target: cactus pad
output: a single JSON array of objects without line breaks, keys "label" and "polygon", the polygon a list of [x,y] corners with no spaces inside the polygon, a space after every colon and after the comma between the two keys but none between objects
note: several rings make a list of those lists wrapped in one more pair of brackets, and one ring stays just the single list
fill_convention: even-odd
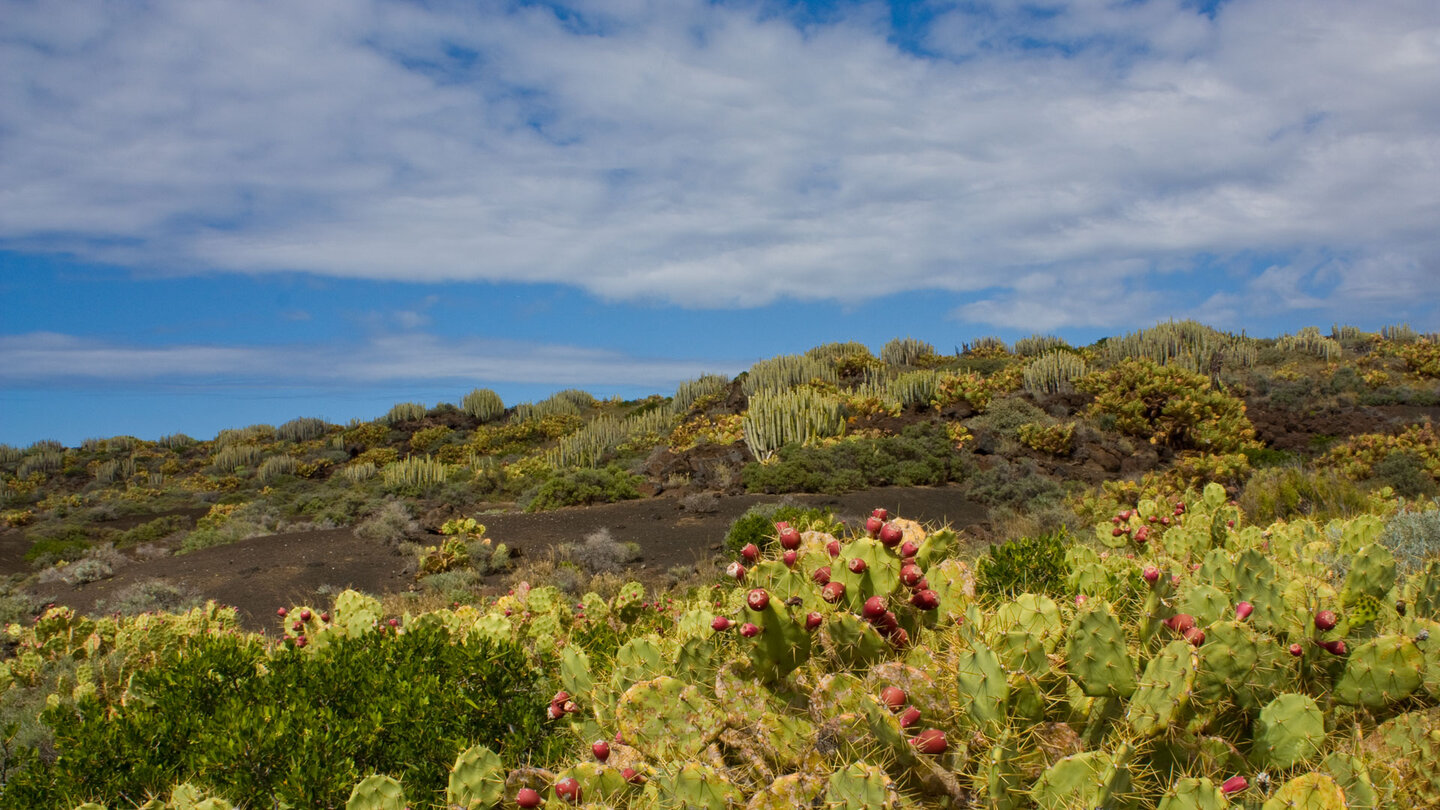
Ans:
[{"label": "cactus pad", "polygon": [[465,810],[487,810],[500,802],[505,787],[505,770],[499,756],[483,745],[475,745],[461,754],[452,769],[449,777],[446,799],[447,807]]},{"label": "cactus pad", "polygon": [[1169,789],[1159,803],[1157,810],[1225,810],[1231,806],[1221,791],[1208,777],[1180,779]]},{"label": "cactus pad", "polygon": [[723,728],[724,716],[696,687],[674,678],[664,676],[655,679],[637,683],[624,693],[616,708],[616,720],[624,741],[651,757],[662,760],[695,758]]},{"label": "cactus pad", "polygon": [[1171,642],[1150,660],[1128,705],[1127,720],[1132,730],[1142,736],[1153,736],[1161,733],[1175,723],[1188,702],[1198,662],[1198,656],[1190,644],[1182,640]]},{"label": "cactus pad", "polygon": [[862,762],[856,762],[830,775],[824,798],[824,806],[830,810],[890,810],[898,804],[898,798],[885,772],[879,768]]},{"label": "cactus pad", "polygon": [[366,778],[355,786],[346,804],[346,810],[405,810],[406,806],[404,791],[398,781],[388,776],[376,774]]},{"label": "cactus pad", "polygon": [[1346,804],[1344,795],[1340,787],[1329,776],[1318,772],[1301,775],[1285,783],[1262,805],[1262,810],[1345,810]]},{"label": "cactus pad", "polygon": [[1067,671],[1087,696],[1096,697],[1120,696],[1127,697],[1135,691],[1136,681],[1133,661],[1128,651],[1124,630],[1106,605],[1099,608],[1082,612],[1071,623],[1066,647]]},{"label": "cactus pad", "polygon": [[1315,701],[1306,694],[1282,694],[1262,709],[1254,726],[1254,738],[1251,756],[1258,764],[1283,770],[1315,759],[1324,743],[1325,736],[1324,717]]},{"label": "cactus pad", "polygon": [[956,669],[957,693],[952,701],[954,705],[967,707],[970,717],[980,729],[995,730],[1005,722],[1009,683],[996,655],[982,644],[976,643],[974,650],[961,650],[956,653]]},{"label": "cactus pad", "polygon": [[1378,637],[1357,647],[1348,656],[1344,673],[1335,684],[1334,695],[1338,702],[1349,705],[1362,705],[1373,709],[1382,707],[1405,698],[1418,689],[1422,682],[1424,662],[1420,649],[1410,639],[1396,635]]}]

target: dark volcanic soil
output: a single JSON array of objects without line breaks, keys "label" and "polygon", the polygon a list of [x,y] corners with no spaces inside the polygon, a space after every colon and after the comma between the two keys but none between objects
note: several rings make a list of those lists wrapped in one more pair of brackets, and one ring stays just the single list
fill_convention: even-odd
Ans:
[{"label": "dark volcanic soil", "polygon": [[[56,584],[36,588],[45,599],[87,611],[138,581],[159,578],[197,590],[202,596],[238,607],[245,625],[258,630],[271,625],[276,606],[318,601],[316,591],[324,586],[337,590],[351,588],[378,594],[409,589],[416,580],[406,569],[412,561],[379,544],[358,539],[348,528],[265,536],[177,556],[134,562],[119,569],[112,578],[76,587]],[[551,546],[578,541],[597,529],[608,529],[616,540],[639,544],[643,556],[630,573],[640,580],[658,581],[671,566],[695,564],[722,552],[723,538],[731,522],[754,504],[784,500],[830,508],[843,521],[855,525],[879,505],[904,518],[962,529],[985,520],[985,508],[965,499],[955,487],[935,488],[884,488],[840,495],[740,495],[720,497],[715,511],[699,514],[682,509],[677,499],[665,497],[532,514],[512,513],[477,516],[487,527],[489,536],[526,556],[544,555]],[[23,570],[23,544],[17,532],[7,532],[0,540],[0,559],[6,571]]]}]

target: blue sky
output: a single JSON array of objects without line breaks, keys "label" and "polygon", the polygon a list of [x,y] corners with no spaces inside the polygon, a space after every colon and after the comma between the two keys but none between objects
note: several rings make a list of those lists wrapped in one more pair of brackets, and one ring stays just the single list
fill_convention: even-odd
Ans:
[{"label": "blue sky", "polygon": [[758,359],[835,340],[927,339],[944,352],[981,335],[1059,334],[1077,342],[1187,316],[1262,337],[1334,322],[1440,330],[1440,8],[1433,0],[1126,0],[864,3],[635,0],[559,3],[361,0],[157,0],[145,3],[0,1],[0,443],[185,432],[205,439],[221,428],[312,415],[339,421],[382,414],[394,401],[455,401],[474,386],[494,387],[510,403],[573,386],[626,397],[661,391],[707,371],[735,373]]}]

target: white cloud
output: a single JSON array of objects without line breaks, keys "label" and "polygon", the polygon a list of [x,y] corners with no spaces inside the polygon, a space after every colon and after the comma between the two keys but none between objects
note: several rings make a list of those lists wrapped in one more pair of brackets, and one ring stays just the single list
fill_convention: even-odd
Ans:
[{"label": "white cloud", "polygon": [[[1096,285],[1154,297],[1154,273],[1186,271],[1195,255],[1343,254],[1330,295],[1384,296],[1387,283],[1435,300],[1440,212],[1440,5],[1427,0],[1253,0],[1223,4],[1212,20],[1174,0],[1061,2],[1043,19],[1022,3],[967,4],[936,19],[923,44],[942,58],[923,58],[891,46],[876,8],[802,31],[785,19],[699,0],[583,4],[592,30],[564,22],[543,6],[320,0],[311,3],[162,0],[140,6],[81,0],[63,5],[0,1],[0,247],[59,251],[166,272],[300,270],[325,275],[388,279],[542,281],[576,285],[613,300],[658,300],[699,307],[752,306],[785,297],[855,301],[883,292],[934,288],[962,295],[964,316],[1001,326],[1133,323],[1135,313],[1073,312]],[[1023,279],[1061,278],[1068,300]]]},{"label": "white cloud", "polygon": [[389,382],[525,383],[564,386],[642,386],[662,391],[706,373],[739,373],[742,363],[634,357],[618,352],[561,345],[474,339],[445,339],[412,331],[402,335],[375,337],[360,345],[229,347],[204,345],[135,346],[54,333],[0,336],[0,355],[7,359],[0,367],[0,384],[17,388],[71,382],[129,383],[222,380],[231,387],[262,380],[265,385],[334,385],[344,387]]}]

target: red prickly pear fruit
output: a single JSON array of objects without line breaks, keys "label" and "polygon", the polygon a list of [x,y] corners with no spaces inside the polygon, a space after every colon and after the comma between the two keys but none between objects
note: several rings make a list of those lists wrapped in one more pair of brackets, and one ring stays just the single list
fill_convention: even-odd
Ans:
[{"label": "red prickly pear fruit", "polygon": [[948,744],[944,733],[937,729],[926,729],[918,733],[911,741],[912,745],[921,753],[929,755],[937,755],[945,753],[948,748]]},{"label": "red prickly pear fruit", "polygon": [[1088,597],[1084,594],[1077,594],[1074,599],[1074,602],[1077,608],[1082,606],[1088,601]]},{"label": "red prickly pear fruit", "polygon": [[552,698],[552,703],[561,704],[571,699],[567,692],[562,690],[556,693]]},{"label": "red prickly pear fruit", "polygon": [[838,558],[841,552],[841,543],[837,540],[831,540],[826,545],[827,552],[831,558]]},{"label": "red prickly pear fruit", "polygon": [[1203,644],[1205,639],[1204,631],[1197,627],[1190,627],[1184,634],[1186,641],[1197,647]]},{"label": "red prickly pear fruit", "polygon": [[874,623],[876,627],[886,634],[894,634],[899,628],[897,616],[893,611],[886,610]]},{"label": "red prickly pear fruit", "polygon": [[1117,514],[1121,521],[1128,521],[1132,514],[1132,510],[1123,510]]},{"label": "red prickly pear fruit", "polygon": [[873,621],[877,620],[885,614],[887,609],[885,598],[878,596],[873,596],[866,600],[862,607],[862,615],[867,619]]},{"label": "red prickly pear fruit", "polygon": [[310,621],[312,614],[308,608],[304,609],[300,612],[300,619],[302,622],[306,622]]},{"label": "red prickly pear fruit", "polygon": [[916,591],[911,599],[911,604],[922,610],[933,610],[939,607],[940,602],[938,594],[934,590],[925,589]]},{"label": "red prickly pear fruit", "polygon": [[818,628],[823,621],[823,615],[818,612],[810,612],[806,614],[804,626],[807,632],[812,632]]},{"label": "red prickly pear fruit", "polygon": [[564,714],[563,708],[559,704],[551,703],[547,710],[547,715],[549,719],[554,720],[560,719]]},{"label": "red prickly pear fruit", "polygon": [[875,538],[880,534],[881,530],[885,524],[883,520],[873,516],[866,519],[865,530],[868,536]]},{"label": "red prickly pear fruit", "polygon": [[1160,570],[1154,565],[1148,566],[1143,570],[1142,577],[1149,583],[1154,584],[1160,579]]},{"label": "red prickly pear fruit", "polygon": [[297,647],[303,648],[308,644],[308,640],[306,636],[302,635],[296,638],[295,643]]},{"label": "red prickly pear fruit", "polygon": [[919,546],[914,540],[905,540],[900,547],[900,554],[902,558],[913,558],[918,554]]},{"label": "red prickly pear fruit", "polygon": [[740,632],[742,636],[749,638],[753,638],[761,633],[761,628],[749,622],[742,624]]},{"label": "red prickly pear fruit", "polygon": [[741,555],[747,563],[753,563],[759,556],[759,549],[755,544],[751,543],[744,546],[741,550]]},{"label": "red prickly pear fruit", "polygon": [[542,801],[540,794],[532,788],[522,788],[516,793],[515,802],[518,806],[527,810],[532,810],[540,805]]},{"label": "red prickly pear fruit", "polygon": [[738,582],[744,580],[746,573],[746,567],[737,561],[729,564],[726,569],[726,574],[734,579]]},{"label": "red prickly pear fruit", "polygon": [[1113,516],[1112,516],[1111,520],[1112,524],[1117,525],[1122,521],[1118,514]]},{"label": "red prickly pear fruit", "polygon": [[735,623],[728,618],[723,616],[716,616],[711,623],[712,631],[722,632],[730,629]]},{"label": "red prickly pear fruit", "polygon": [[1162,526],[1168,527],[1172,522],[1170,516],[1162,516],[1159,521]]},{"label": "red prickly pear fruit", "polygon": [[1194,617],[1189,614],[1177,614],[1164,621],[1171,629],[1183,636],[1188,630],[1195,628],[1195,622]]},{"label": "red prickly pear fruit", "polygon": [[823,566],[816,569],[812,574],[812,578],[817,584],[824,585],[830,582],[832,573],[830,566]]},{"label": "red prickly pear fruit", "polygon": [[888,510],[882,507],[872,510],[872,516],[882,521],[887,521],[889,518]]},{"label": "red prickly pear fruit", "polygon": [[919,709],[913,706],[909,706],[899,717],[899,722],[902,728],[909,728],[917,724],[921,718],[921,713]]},{"label": "red prickly pear fruit", "polygon": [[775,531],[778,533],[788,528],[791,528],[791,524],[788,523],[788,521],[779,521],[774,524]]},{"label": "red prickly pear fruit", "polygon": [[786,550],[782,555],[782,563],[788,568],[793,568],[796,564],[798,560],[798,552],[794,550]]},{"label": "red prickly pear fruit", "polygon": [[890,632],[889,639],[892,645],[898,649],[905,649],[909,644],[909,640],[908,631],[897,626]]},{"label": "red prickly pear fruit", "polygon": [[799,531],[793,528],[787,527],[779,532],[779,538],[782,548],[788,550],[795,550],[799,548],[802,542],[802,537]]},{"label": "red prickly pear fruit", "polygon": [[862,558],[856,557],[850,559],[847,563],[847,567],[852,573],[861,574],[867,569],[867,562]]},{"label": "red prickly pear fruit", "polygon": [[762,588],[757,588],[752,590],[746,595],[747,606],[752,610],[757,611],[763,611],[769,604],[769,594]]},{"label": "red prickly pear fruit", "polygon": [[301,631],[304,627],[304,623],[297,620],[292,625],[292,630],[297,633]]},{"label": "red prickly pear fruit", "polygon": [[1347,648],[1344,639],[1338,639],[1332,641],[1320,642],[1320,646],[1332,654],[1338,656],[1344,656],[1347,652]]},{"label": "red prickly pear fruit", "polygon": [[1135,530],[1134,537],[1135,542],[1139,544],[1145,544],[1149,538],[1149,526],[1141,526],[1139,529]]},{"label": "red prickly pear fruit", "polygon": [[1299,657],[1303,655],[1303,648],[1301,644],[1297,643],[1292,643],[1289,647],[1290,654],[1294,657]]},{"label": "red prickly pear fruit", "polygon": [[555,792],[557,796],[573,804],[578,804],[581,799],[581,787],[577,780],[572,777],[562,780],[555,785]]},{"label": "red prickly pear fruit", "polygon": [[1112,529],[1112,537],[1119,537],[1125,533],[1124,529],[1117,526]]},{"label": "red prickly pear fruit", "polygon": [[1244,791],[1248,788],[1248,782],[1244,776],[1237,775],[1226,780],[1222,783],[1221,790],[1222,794],[1227,796],[1236,793]]},{"label": "red prickly pear fruit", "polygon": [[911,564],[902,566],[899,577],[902,583],[909,587],[914,587],[924,578],[922,570],[918,566]]},{"label": "red prickly pear fruit", "polygon": [[578,705],[572,700],[566,700],[561,709],[567,714],[573,713],[578,711]]},{"label": "red prickly pear fruit", "polygon": [[283,619],[288,616],[288,612],[283,606],[277,610],[277,616]]},{"label": "red prickly pear fruit", "polygon": [[881,529],[879,535],[879,539],[882,544],[888,547],[893,548],[899,545],[904,539],[904,534],[900,527],[893,523],[885,523]]},{"label": "red prickly pear fruit", "polygon": [[1227,527],[1232,528],[1234,527],[1235,523],[1233,519],[1231,519],[1226,522]]},{"label": "red prickly pear fruit", "polygon": [[1336,626],[1338,619],[1335,613],[1329,610],[1321,610],[1315,615],[1314,622],[1316,628],[1322,631],[1327,631],[1331,630]]},{"label": "red prickly pear fruit", "polygon": [[1254,608],[1253,604],[1247,601],[1242,601],[1236,605],[1235,611],[1236,619],[1242,621],[1249,617],[1253,612]]},{"label": "red prickly pear fruit", "polygon": [[1151,514],[1148,518],[1149,523],[1155,523],[1159,521],[1159,516]]},{"label": "red prickly pear fruit", "polygon": [[629,783],[634,784],[644,784],[646,778],[633,768],[628,767],[621,770],[622,777]]},{"label": "red prickly pear fruit", "polygon": [[321,612],[320,617],[321,621],[328,624],[331,620],[331,615],[327,612]]},{"label": "red prickly pear fruit", "polygon": [[922,577],[918,583],[914,586],[916,590],[924,590],[929,589],[928,579]]},{"label": "red prickly pear fruit", "polygon": [[827,602],[832,604],[839,601],[844,595],[845,591],[845,587],[843,583],[837,581],[833,581],[826,584],[822,590],[822,599]]},{"label": "red prickly pear fruit", "polygon": [[399,619],[392,618],[388,620],[388,625],[392,628],[399,628]]},{"label": "red prickly pear fruit", "polygon": [[593,754],[598,761],[603,762],[607,761],[610,754],[610,746],[605,740],[597,740],[592,744],[591,749]]},{"label": "red prickly pear fruit", "polygon": [[908,698],[904,690],[896,686],[888,686],[881,690],[880,696],[881,702],[892,712],[898,711],[906,705]]}]

